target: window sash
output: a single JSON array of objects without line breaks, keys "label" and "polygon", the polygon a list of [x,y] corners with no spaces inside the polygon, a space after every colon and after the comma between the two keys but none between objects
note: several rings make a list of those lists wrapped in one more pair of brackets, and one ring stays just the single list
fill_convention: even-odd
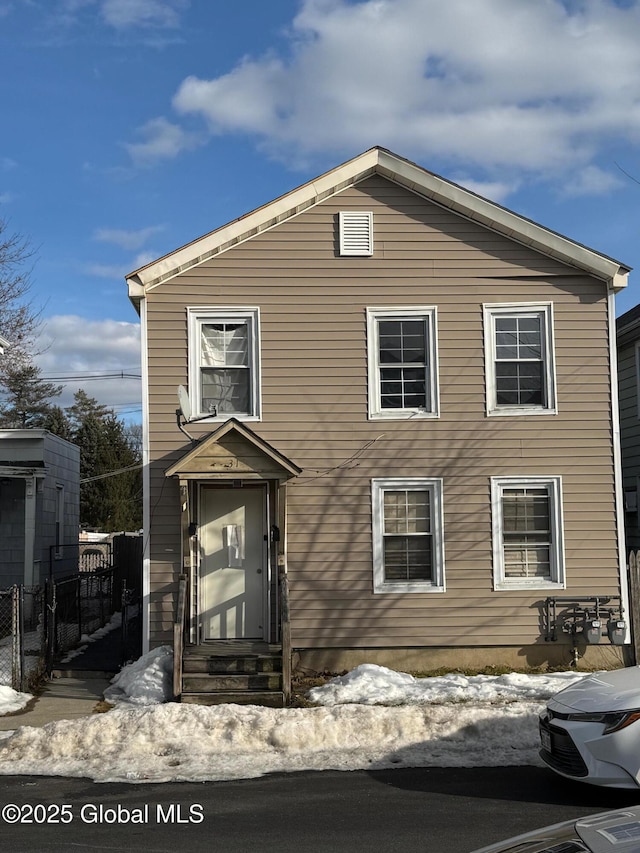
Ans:
[{"label": "window sash", "polygon": [[484,305],[485,327],[485,357],[487,392],[487,413],[491,415],[556,414],[553,339],[552,304],[514,304],[505,305]]},{"label": "window sash", "polygon": [[443,543],[442,536],[442,481],[438,479],[403,478],[398,480],[372,480],[374,588],[374,592],[428,592],[444,590]]},{"label": "window sash", "polygon": [[369,340],[369,416],[375,418],[438,417],[436,315],[436,309],[432,307],[409,307],[405,309],[367,309]]},{"label": "window sash", "polygon": [[522,488],[504,488],[502,492],[503,546],[505,578],[514,577],[526,578],[531,577],[551,579],[551,557],[552,541],[550,496],[546,487],[524,487]]},{"label": "window sash", "polygon": [[399,319],[377,319],[380,396],[381,409],[430,409],[428,366],[428,327],[425,319],[397,318]]},{"label": "window sash", "polygon": [[500,590],[523,587],[538,588],[564,587],[564,561],[561,477],[543,478],[492,478],[494,578],[494,588]]},{"label": "window sash", "polygon": [[545,394],[545,375],[543,321],[541,315],[517,315],[505,314],[494,318],[495,350],[496,401],[497,406],[527,405],[542,406],[546,405]]},{"label": "window sash", "polygon": [[188,312],[190,317],[190,387],[192,391],[193,416],[203,417],[210,413],[211,418],[223,419],[230,416],[258,419],[260,402],[259,390],[258,309],[220,310],[189,308]]},{"label": "window sash", "polygon": [[385,581],[431,581],[433,556],[432,552],[431,519],[431,500],[429,491],[404,490],[398,491],[388,489],[383,492],[383,533],[384,577]]}]

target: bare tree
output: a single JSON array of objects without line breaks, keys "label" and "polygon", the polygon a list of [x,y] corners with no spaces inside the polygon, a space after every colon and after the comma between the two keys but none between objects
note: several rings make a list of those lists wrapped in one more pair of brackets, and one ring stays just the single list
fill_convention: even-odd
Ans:
[{"label": "bare tree", "polygon": [[16,233],[9,233],[7,221],[0,219],[0,333],[10,344],[4,355],[14,361],[18,358],[22,360],[35,347],[35,338],[40,322],[40,312],[34,308],[30,295],[31,284],[30,275],[31,269],[29,265],[34,253],[27,239]]}]

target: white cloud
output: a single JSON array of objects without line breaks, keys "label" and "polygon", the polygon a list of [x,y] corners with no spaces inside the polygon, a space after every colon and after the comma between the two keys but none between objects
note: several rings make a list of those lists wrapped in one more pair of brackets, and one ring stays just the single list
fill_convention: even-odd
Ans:
[{"label": "white cloud", "polygon": [[573,176],[573,182],[565,184],[564,191],[566,195],[574,196],[589,195],[604,195],[624,185],[624,182],[621,177],[610,172],[604,170],[594,165],[587,165],[584,169],[576,171]]},{"label": "white cloud", "polygon": [[[560,0],[524,4],[506,0],[365,0],[356,4],[341,0],[304,0],[290,29],[290,52],[246,58],[225,74],[212,79],[186,77],[172,100],[176,112],[203,117],[210,134],[249,133],[274,156],[299,163],[318,155],[356,153],[379,143],[414,158],[437,160],[448,166],[481,167],[497,190],[506,189],[520,172],[582,186],[582,191],[602,192],[608,187],[604,173],[586,170],[608,139],[640,142],[640,99],[636,90],[640,69],[637,34],[640,29],[640,4],[617,5],[613,0],[588,0],[570,5]],[[162,117],[143,126],[144,142],[128,146],[133,159],[141,163],[171,157],[197,144],[192,136]]]},{"label": "white cloud", "polygon": [[476,180],[468,176],[453,178],[454,182],[459,184],[472,192],[498,203],[501,202],[518,189],[519,184],[515,182],[508,183],[503,181],[482,181]]},{"label": "white cloud", "polygon": [[148,121],[139,131],[139,135],[143,138],[142,142],[126,144],[125,147],[136,165],[147,165],[165,159],[174,157],[180,152],[194,148],[201,144],[203,140],[198,135],[185,131],[178,125],[172,123],[163,117],[159,117]]},{"label": "white cloud", "polygon": [[123,265],[94,263],[86,266],[83,271],[88,275],[100,278],[111,279],[118,278],[116,279],[122,280],[126,274],[126,271]]},{"label": "white cloud", "polygon": [[[72,404],[74,394],[80,387],[101,403],[120,411],[124,406],[129,412],[141,403],[141,383],[139,379],[129,378],[126,374],[140,375],[140,329],[138,324],[111,320],[91,320],[73,315],[58,315],[45,319],[38,346],[44,351],[35,359],[44,377],[51,377],[56,384],[64,384],[63,394],[55,401],[63,407]],[[57,377],[69,377],[63,381],[57,381]]]},{"label": "white cloud", "polygon": [[134,251],[140,249],[147,241],[152,236],[163,230],[164,226],[158,225],[136,230],[101,228],[97,229],[94,235],[94,239],[103,242],[112,243],[126,250]]},{"label": "white cloud", "polygon": [[118,29],[123,29],[134,26],[174,28],[180,24],[180,14],[188,5],[187,0],[103,0],[101,12],[106,23]]}]

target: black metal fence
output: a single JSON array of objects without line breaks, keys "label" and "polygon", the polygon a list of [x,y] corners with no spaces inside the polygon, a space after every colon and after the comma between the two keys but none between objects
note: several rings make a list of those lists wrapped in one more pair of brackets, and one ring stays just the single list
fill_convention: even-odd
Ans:
[{"label": "black metal fence", "polygon": [[106,624],[114,612],[119,609],[113,582],[114,570],[110,568],[95,572],[84,572],[75,576],[51,580],[46,583],[48,611],[52,614],[48,643],[51,662],[60,654],[77,647],[90,635]]},{"label": "black metal fence", "polygon": [[[106,625],[114,613],[121,612],[121,642],[123,662],[139,657],[141,644],[139,619],[142,557],[142,537],[123,534],[113,538],[113,546],[85,549],[82,543],[62,546],[52,564],[56,569],[40,587],[32,588],[17,585],[7,590],[0,590],[0,685],[10,686],[17,690],[27,690],[44,672],[49,673],[58,659],[66,652],[76,648],[93,633]],[[73,572],[61,573],[62,565],[73,566]]]}]

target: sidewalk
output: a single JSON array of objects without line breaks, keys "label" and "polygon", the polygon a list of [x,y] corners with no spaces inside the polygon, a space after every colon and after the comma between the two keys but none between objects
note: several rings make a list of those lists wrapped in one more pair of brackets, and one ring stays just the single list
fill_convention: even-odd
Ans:
[{"label": "sidewalk", "polygon": [[0,732],[13,730],[21,726],[42,726],[49,722],[66,719],[74,719],[92,714],[97,704],[103,700],[103,695],[113,677],[121,669],[121,631],[115,630],[88,645],[86,649],[67,663],[60,663],[53,670],[52,677],[44,686],[42,693],[29,702],[26,708],[13,714],[0,716]]},{"label": "sidewalk", "polygon": [[0,716],[0,731],[11,731],[23,726],[42,726],[49,722],[65,719],[74,719],[92,714],[96,706],[103,698],[103,694],[110,683],[110,679],[101,677],[85,678],[73,678],[63,677],[53,679],[46,683],[43,692],[32,700],[25,709],[10,715]]}]

